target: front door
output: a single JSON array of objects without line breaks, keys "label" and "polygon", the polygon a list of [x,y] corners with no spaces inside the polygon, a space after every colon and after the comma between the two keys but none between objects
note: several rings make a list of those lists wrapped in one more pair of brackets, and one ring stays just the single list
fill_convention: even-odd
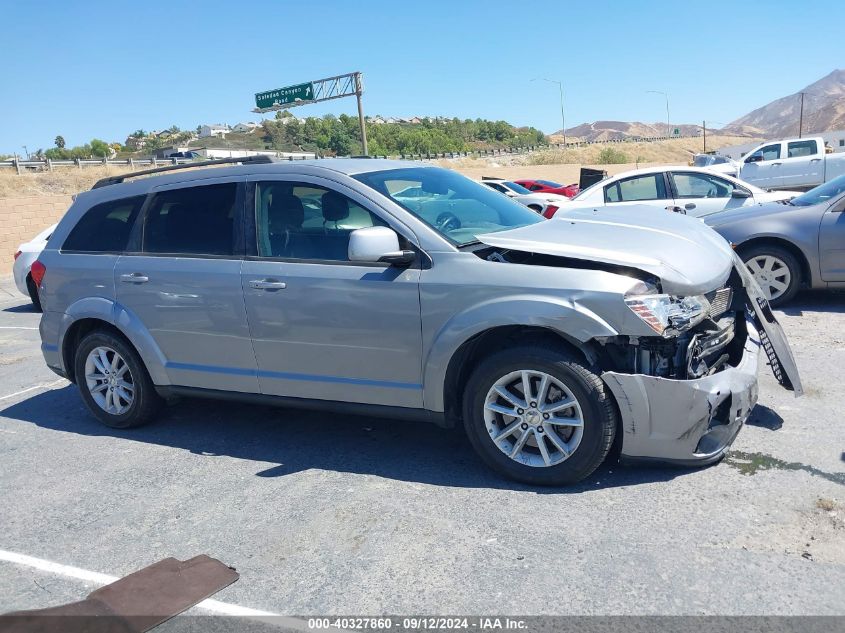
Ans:
[{"label": "front door", "polygon": [[762,188],[776,188],[781,186],[783,175],[781,171],[782,165],[782,143],[774,143],[761,148],[745,158],[741,170],[741,179]]},{"label": "front door", "polygon": [[250,185],[248,197],[255,199],[255,225],[246,232],[255,236],[254,253],[243,263],[242,282],[258,369],[261,393],[291,397],[409,407],[422,407],[421,317],[419,295],[420,267],[398,268],[382,264],[362,264],[348,261],[348,238],[353,229],[389,223],[367,207],[367,202],[350,190],[340,191],[340,186],[313,178],[310,182],[287,180],[262,180]]},{"label": "front door", "polygon": [[828,210],[822,217],[819,234],[819,251],[821,278],[827,282],[845,282],[845,196],[832,204]]},{"label": "front door", "polygon": [[719,211],[741,207],[755,202],[749,190],[742,189],[749,196],[745,198],[733,197],[734,191],[737,187],[734,183],[718,176],[697,172],[669,172],[673,186],[676,205],[684,209],[689,216],[702,217]]},{"label": "front door", "polygon": [[206,185],[163,189],[157,191],[145,209],[141,234],[134,236],[136,250],[120,257],[114,271],[118,303],[147,330],[161,352],[168,376],[174,385],[258,393],[257,369],[248,327],[240,278],[243,248],[238,246],[234,228],[240,221],[238,189],[244,185],[229,181]]}]

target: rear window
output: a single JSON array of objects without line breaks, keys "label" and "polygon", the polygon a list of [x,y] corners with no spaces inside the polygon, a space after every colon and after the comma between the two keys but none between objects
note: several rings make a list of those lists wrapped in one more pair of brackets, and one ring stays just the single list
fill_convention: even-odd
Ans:
[{"label": "rear window", "polygon": [[81,252],[121,252],[125,250],[132,227],[144,200],[144,196],[139,196],[111,201],[94,206],[82,217],[67,237],[62,247],[62,251]]},{"label": "rear window", "polygon": [[149,253],[219,255],[232,255],[234,251],[234,220],[237,183],[227,183],[214,185],[191,187],[162,192],[155,195],[146,214],[143,238],[143,251]]}]

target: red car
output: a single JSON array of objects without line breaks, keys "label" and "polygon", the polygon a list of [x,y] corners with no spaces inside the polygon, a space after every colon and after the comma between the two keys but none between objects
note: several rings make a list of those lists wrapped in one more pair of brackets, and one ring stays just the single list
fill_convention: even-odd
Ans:
[{"label": "red car", "polygon": [[544,180],[531,180],[525,179],[513,181],[534,192],[543,193],[552,193],[565,196],[571,198],[578,194],[580,190],[579,186],[576,182],[570,185],[563,185],[552,181]]}]

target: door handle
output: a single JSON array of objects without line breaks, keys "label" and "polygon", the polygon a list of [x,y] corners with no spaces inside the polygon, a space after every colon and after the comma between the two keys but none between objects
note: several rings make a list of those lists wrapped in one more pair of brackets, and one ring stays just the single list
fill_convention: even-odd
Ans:
[{"label": "door handle", "polygon": [[692,210],[696,208],[696,205],[693,203],[689,203],[685,204],[685,209],[690,210]]},{"label": "door handle", "polygon": [[779,162],[774,162],[770,164],[773,166],[779,166],[783,163]]},{"label": "door handle", "polygon": [[120,278],[121,282],[130,283],[145,283],[149,281],[149,277],[140,273],[130,273],[128,274],[121,274]]},{"label": "door handle", "polygon": [[250,287],[256,289],[277,290],[286,288],[286,284],[287,283],[272,279],[258,279],[248,281]]},{"label": "door handle", "polygon": [[813,162],[820,162],[821,160],[821,158],[813,158],[809,161],[812,163]]}]

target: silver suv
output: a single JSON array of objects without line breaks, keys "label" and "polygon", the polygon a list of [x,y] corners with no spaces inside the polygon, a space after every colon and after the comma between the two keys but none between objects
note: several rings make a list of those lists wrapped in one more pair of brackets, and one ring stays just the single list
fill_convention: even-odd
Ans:
[{"label": "silver suv", "polygon": [[530,484],[566,484],[588,477],[616,447],[623,456],[661,459],[684,463],[710,463],[723,455],[756,403],[758,350],[762,345],[782,386],[800,393],[801,387],[789,347],[764,297],[725,241],[701,222],[675,214],[635,208],[574,211],[561,219],[547,220],[502,195],[449,170],[414,163],[359,159],[335,159],[295,163],[257,160],[211,169],[183,169],[146,178],[112,177],[79,195],[52,235],[33,270],[44,308],[40,329],[47,365],[76,383],[88,408],[104,425],[124,429],[150,421],[163,401],[176,396],[201,396],[330,409],[336,413],[427,419],[447,427],[462,422],[473,447],[487,464],[507,476]]}]

